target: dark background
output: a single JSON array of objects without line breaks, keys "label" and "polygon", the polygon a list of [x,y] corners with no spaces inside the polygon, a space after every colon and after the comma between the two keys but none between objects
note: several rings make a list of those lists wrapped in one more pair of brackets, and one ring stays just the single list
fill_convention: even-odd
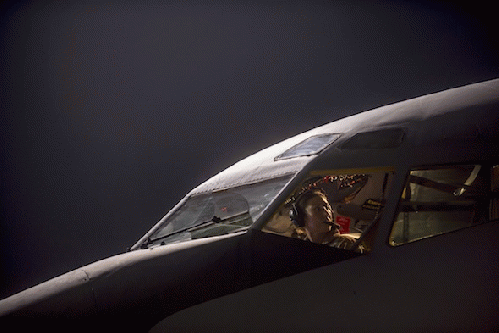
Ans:
[{"label": "dark background", "polygon": [[493,4],[479,1],[454,3],[419,1],[179,1],[61,1],[7,1],[0,4],[0,123],[1,157],[0,298],[99,259],[123,252],[134,243],[192,188],[242,158],[290,136],[355,113],[433,92],[499,77],[498,41],[492,20]]}]

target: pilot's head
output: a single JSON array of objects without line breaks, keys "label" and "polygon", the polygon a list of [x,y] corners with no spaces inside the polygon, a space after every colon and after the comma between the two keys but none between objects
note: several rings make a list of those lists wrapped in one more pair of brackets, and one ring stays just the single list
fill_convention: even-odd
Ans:
[{"label": "pilot's head", "polygon": [[313,189],[300,196],[295,205],[295,212],[290,215],[296,214],[292,218],[297,226],[304,228],[309,239],[313,242],[321,242],[326,235],[333,233],[338,233],[339,227],[333,221],[333,211],[324,192],[319,189]]}]

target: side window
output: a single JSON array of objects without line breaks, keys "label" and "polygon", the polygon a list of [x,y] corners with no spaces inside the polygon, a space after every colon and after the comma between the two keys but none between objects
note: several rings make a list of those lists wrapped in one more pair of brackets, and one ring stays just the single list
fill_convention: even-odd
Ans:
[{"label": "side window", "polygon": [[498,168],[479,165],[455,165],[411,170],[404,190],[400,199],[398,212],[389,239],[389,243],[394,246],[445,233],[497,219]]},{"label": "side window", "polygon": [[[305,206],[312,203],[306,194],[317,189],[324,193],[332,214],[331,218],[321,217],[331,224],[331,232],[353,238],[354,242],[369,231],[381,215],[392,177],[393,171],[382,170],[374,173],[372,169],[365,173],[357,172],[346,173],[324,172],[316,171],[295,189],[290,197],[283,203],[279,209],[261,230],[265,232],[276,233],[288,237],[297,238],[318,243],[313,238],[312,222],[306,224],[304,219],[307,214],[304,210]],[[362,243],[362,247],[366,252],[370,250],[370,245]],[[332,243],[322,242],[333,246],[343,248],[349,248],[349,246],[336,246]],[[309,214],[308,221],[313,218]],[[298,216],[293,215],[298,212]]]}]

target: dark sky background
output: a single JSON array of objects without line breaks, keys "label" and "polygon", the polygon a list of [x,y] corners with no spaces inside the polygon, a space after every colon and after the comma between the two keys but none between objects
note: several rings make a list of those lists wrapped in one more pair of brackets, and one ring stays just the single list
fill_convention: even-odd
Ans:
[{"label": "dark sky background", "polygon": [[65,272],[124,251],[132,245],[192,188],[242,158],[290,136],[351,114],[433,92],[499,77],[499,66],[497,28],[493,29],[492,8],[477,1],[456,3],[419,1],[195,1],[115,1],[7,1],[0,4],[0,186],[1,190],[0,231],[0,299]]}]

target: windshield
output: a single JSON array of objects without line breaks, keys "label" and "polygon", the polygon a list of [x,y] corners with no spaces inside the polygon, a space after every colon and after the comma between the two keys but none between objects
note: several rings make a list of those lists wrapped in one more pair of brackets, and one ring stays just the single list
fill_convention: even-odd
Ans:
[{"label": "windshield", "polygon": [[293,176],[288,176],[276,178],[262,182],[210,193],[196,195],[187,199],[184,204],[171,214],[159,228],[149,238],[145,244],[149,246],[175,243],[192,239],[216,236],[246,229],[259,218],[264,209],[279,193],[286,185]]}]

